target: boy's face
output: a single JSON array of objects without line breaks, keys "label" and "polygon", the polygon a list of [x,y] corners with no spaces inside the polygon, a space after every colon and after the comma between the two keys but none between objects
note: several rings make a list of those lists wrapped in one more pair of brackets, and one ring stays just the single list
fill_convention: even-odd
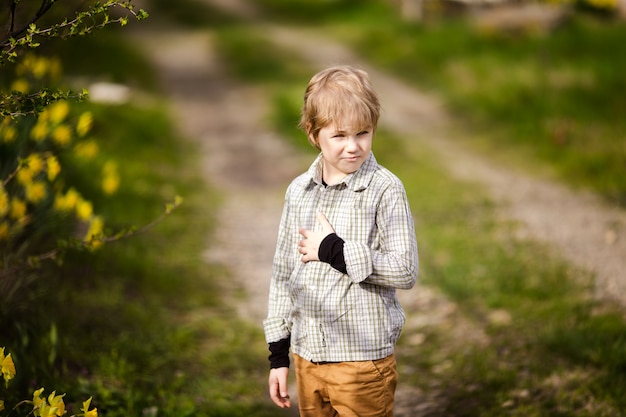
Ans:
[{"label": "boy's face", "polygon": [[359,129],[349,123],[339,125],[331,124],[321,129],[318,134],[317,142],[322,153],[324,162],[323,169],[323,178],[327,184],[335,184],[341,181],[345,176],[358,170],[370,154],[374,133],[373,127],[364,128]]}]

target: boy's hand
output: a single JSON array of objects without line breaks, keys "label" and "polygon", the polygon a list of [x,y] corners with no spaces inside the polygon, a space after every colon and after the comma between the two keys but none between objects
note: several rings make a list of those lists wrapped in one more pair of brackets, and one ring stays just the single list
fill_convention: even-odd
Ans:
[{"label": "boy's hand", "polygon": [[291,407],[288,392],[287,383],[289,368],[285,367],[275,368],[270,370],[269,381],[269,393],[272,400],[279,408],[287,408]]},{"label": "boy's hand", "polygon": [[336,232],[324,214],[318,211],[317,219],[322,227],[322,231],[317,232],[302,228],[299,229],[299,233],[305,238],[298,243],[299,249],[299,253],[302,254],[302,262],[319,261],[319,247],[323,239],[331,234]]}]

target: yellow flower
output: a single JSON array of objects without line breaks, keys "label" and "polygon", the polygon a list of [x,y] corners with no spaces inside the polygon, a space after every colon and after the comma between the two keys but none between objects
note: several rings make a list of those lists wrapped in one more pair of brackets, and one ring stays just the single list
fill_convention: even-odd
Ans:
[{"label": "yellow flower", "polygon": [[91,410],[89,410],[90,404],[92,400],[91,396],[89,399],[83,402],[83,406],[80,411],[83,411],[85,417],[98,417],[97,408],[95,408]]},{"label": "yellow flower", "polygon": [[53,181],[57,176],[61,170],[61,167],[56,156],[52,155],[46,158],[47,173],[48,179],[49,181]]},{"label": "yellow flower", "polygon": [[17,136],[17,130],[12,126],[7,126],[2,128],[2,133],[3,133],[2,137],[4,142],[7,143],[11,143],[14,141]]},{"label": "yellow flower", "polygon": [[103,234],[103,230],[104,226],[102,218],[98,216],[94,216],[91,220],[88,231],[85,236],[84,241],[91,243],[94,248],[99,247],[102,243],[101,239]]},{"label": "yellow flower", "polygon": [[4,240],[8,240],[9,234],[9,227],[8,223],[4,222],[3,222],[1,223],[0,224],[0,241]]},{"label": "yellow flower", "polygon": [[109,161],[104,165],[103,169],[103,173],[102,188],[105,194],[110,195],[116,192],[119,186],[120,178],[117,172],[117,166],[115,162]]},{"label": "yellow flower", "polygon": [[11,201],[11,206],[10,217],[16,220],[18,220],[24,218],[26,214],[27,208],[27,206],[25,202],[17,198],[13,198]]},{"label": "yellow flower", "polygon": [[13,82],[11,86],[11,90],[23,93],[28,93],[29,89],[29,85],[27,81],[23,79],[18,79]]},{"label": "yellow flower", "polygon": [[89,219],[93,213],[93,207],[91,203],[91,202],[80,199],[77,204],[76,207],[76,213],[79,219],[84,220],[86,220],[85,221]]},{"label": "yellow flower", "polygon": [[42,158],[39,154],[33,153],[35,154],[30,154],[26,159],[27,169],[31,171],[33,175],[33,176],[41,172],[44,166],[44,162]]},{"label": "yellow flower", "polygon": [[16,177],[18,182],[22,185],[25,186],[32,182],[33,178],[33,172],[29,169],[26,167],[22,167],[17,173]]},{"label": "yellow flower", "polygon": [[43,387],[33,392],[33,402],[34,408],[37,408],[41,406],[41,405],[45,403],[45,399],[41,398],[41,394],[43,393],[44,389]]},{"label": "yellow flower", "polygon": [[48,110],[50,117],[50,121],[55,124],[61,123],[67,116],[69,112],[69,106],[67,102],[63,101],[58,101],[48,106]]},{"label": "yellow flower", "polygon": [[0,400],[0,411],[3,411],[5,409],[4,402],[3,400]]},{"label": "yellow flower", "polygon": [[58,144],[62,146],[67,145],[71,140],[72,135],[71,131],[69,127],[65,125],[60,125],[55,128],[52,132],[52,137],[54,141]]},{"label": "yellow flower", "polygon": [[70,188],[65,195],[57,195],[54,204],[54,208],[59,211],[69,211],[74,209],[81,198],[80,194],[74,189]]},{"label": "yellow flower", "polygon": [[77,123],[76,130],[79,137],[85,136],[91,129],[93,121],[93,115],[89,112],[85,112],[80,115]]},{"label": "yellow flower", "polygon": [[5,356],[4,351],[4,346],[0,350],[0,368],[4,379],[7,385],[10,380],[14,377],[16,373],[15,366],[10,354]]},{"label": "yellow flower", "polygon": [[54,414],[52,414],[60,417],[66,414],[65,406],[63,398],[66,394],[60,395],[56,395],[56,391],[53,391],[48,398],[48,402],[52,408],[56,410]]},{"label": "yellow flower", "polygon": [[98,147],[97,143],[93,140],[87,140],[77,144],[74,149],[76,154],[79,158],[90,159],[94,157],[98,152]]},{"label": "yellow flower", "polygon": [[0,186],[0,217],[3,217],[8,213],[9,209],[9,197],[1,183]]},{"label": "yellow flower", "polygon": [[45,198],[47,193],[46,186],[42,181],[36,181],[38,182],[33,182],[26,185],[25,190],[26,197],[27,201],[34,203],[38,203]]},{"label": "yellow flower", "polygon": [[36,142],[40,142],[44,141],[49,133],[49,129],[48,125],[45,121],[40,119],[34,126],[31,130],[31,136]]},{"label": "yellow flower", "polygon": [[50,417],[57,416],[58,409],[57,407],[53,407],[48,404],[44,402],[40,407],[39,409],[34,412],[35,417],[36,416],[43,417]]},{"label": "yellow flower", "polygon": [[36,57],[33,61],[31,71],[34,77],[38,79],[42,79],[45,75],[48,70],[49,62],[48,58],[42,57]]},{"label": "yellow flower", "polygon": [[58,58],[54,57],[49,59],[49,64],[48,71],[52,79],[59,79],[62,74],[62,69],[60,60]]}]

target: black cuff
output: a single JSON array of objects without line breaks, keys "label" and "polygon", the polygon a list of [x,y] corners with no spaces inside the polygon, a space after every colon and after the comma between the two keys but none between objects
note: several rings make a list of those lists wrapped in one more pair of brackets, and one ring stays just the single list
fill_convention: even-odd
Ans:
[{"label": "black cuff", "polygon": [[286,338],[279,341],[269,343],[269,349],[271,353],[268,358],[270,362],[270,369],[277,368],[285,367],[289,367],[290,363],[289,355],[290,343],[290,338]]},{"label": "black cuff", "polygon": [[333,268],[345,274],[347,273],[347,271],[343,250],[344,246],[344,240],[339,237],[335,232],[325,237],[320,244],[318,254],[320,261],[330,264]]}]

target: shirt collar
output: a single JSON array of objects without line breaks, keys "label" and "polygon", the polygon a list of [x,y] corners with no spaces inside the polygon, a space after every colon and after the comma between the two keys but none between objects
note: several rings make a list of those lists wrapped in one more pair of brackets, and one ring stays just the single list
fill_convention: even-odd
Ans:
[{"label": "shirt collar", "polygon": [[[374,174],[378,167],[378,164],[372,152],[357,171],[346,176],[339,184],[343,184],[354,191],[361,191],[367,188],[371,181]],[[322,156],[320,153],[309,168],[307,172],[311,182],[320,185],[323,183],[322,178]]]}]

